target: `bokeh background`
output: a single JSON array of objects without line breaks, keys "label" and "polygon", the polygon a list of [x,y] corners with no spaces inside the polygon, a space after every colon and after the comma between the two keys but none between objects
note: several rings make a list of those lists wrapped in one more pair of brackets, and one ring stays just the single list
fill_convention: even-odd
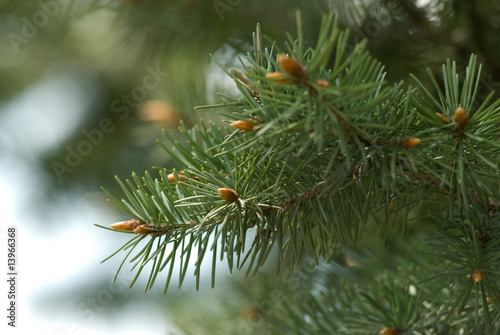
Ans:
[{"label": "bokeh background", "polygon": [[[440,65],[450,57],[461,69],[467,64],[471,53],[476,53],[484,66],[480,96],[500,88],[500,3],[495,0],[361,0],[357,1],[323,0],[312,1],[290,0],[263,1],[225,0],[196,1],[108,0],[0,0],[0,200],[2,220],[2,264],[6,264],[5,239],[8,225],[18,226],[18,332],[40,334],[183,334],[197,316],[216,313],[220,301],[231,299],[230,291],[262,281],[260,296],[266,296],[265,287],[272,287],[272,277],[245,279],[237,273],[230,276],[219,266],[216,289],[209,288],[208,281],[195,293],[193,280],[187,280],[180,291],[174,285],[165,296],[161,284],[144,294],[144,277],[128,289],[133,276],[127,269],[113,282],[122,254],[100,265],[102,260],[115,251],[130,237],[100,229],[93,224],[108,225],[128,218],[108,204],[101,186],[117,196],[121,194],[113,176],[128,177],[134,171],[141,175],[146,169],[154,175],[154,166],[172,168],[176,166],[156,142],[162,135],[162,129],[175,135],[181,119],[189,126],[202,122],[223,122],[214,110],[192,110],[196,106],[217,102],[217,92],[235,93],[235,87],[211,58],[210,54],[230,69],[243,69],[238,59],[252,50],[252,33],[259,22],[264,34],[275,40],[284,41],[287,33],[295,34],[295,12],[301,10],[305,37],[313,46],[322,14],[336,11],[341,26],[351,28],[351,46],[367,38],[369,51],[386,66],[388,82],[404,80],[411,84],[410,72],[426,80],[426,67],[439,77]],[[231,317],[258,319],[263,316],[242,302]],[[2,298],[8,288],[2,279]]]}]

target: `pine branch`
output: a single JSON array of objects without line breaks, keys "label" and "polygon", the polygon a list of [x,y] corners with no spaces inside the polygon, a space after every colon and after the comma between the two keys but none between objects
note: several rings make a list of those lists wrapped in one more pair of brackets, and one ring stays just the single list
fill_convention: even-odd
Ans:
[{"label": "pine branch", "polygon": [[[286,264],[296,269],[307,255],[318,265],[322,259],[332,260],[342,248],[355,247],[374,231],[380,231],[395,212],[405,209],[400,230],[409,225],[411,208],[431,197],[444,205],[435,219],[436,226],[428,254],[446,264],[441,273],[429,279],[440,284],[421,290],[437,294],[430,295],[432,311],[393,286],[389,305],[381,304],[382,297],[373,292],[360,294],[346,290],[332,304],[333,311],[343,317],[335,305],[363,301],[350,309],[362,326],[380,330],[417,331],[430,324],[420,322],[416,309],[427,315],[440,310],[435,321],[447,324],[471,307],[480,318],[470,321],[490,331],[498,311],[484,302],[498,293],[497,222],[500,150],[498,127],[500,100],[491,102],[492,94],[484,102],[477,99],[481,69],[472,55],[462,84],[455,63],[449,62],[443,66],[444,88],[431,76],[437,98],[414,76],[420,90],[404,87],[404,83],[386,84],[384,68],[364,50],[364,42],[351,49],[347,47],[348,33],[339,29],[332,14],[324,18],[315,49],[305,49],[299,25],[298,39],[286,42],[286,54],[274,41],[270,50],[264,46],[259,26],[254,37],[254,54],[248,54],[242,71],[221,69],[233,79],[241,94],[236,97],[221,95],[220,104],[202,107],[222,109],[231,127],[201,126],[189,129],[182,123],[179,138],[164,132],[167,143],[160,145],[182,165],[182,170],[159,169],[157,179],[146,173],[142,179],[133,173],[132,180],[118,181],[126,197],[122,202],[110,195],[110,202],[135,219],[111,226],[115,229],[140,235],[122,248],[133,251],[143,240],[147,243],[132,259],[138,276],[147,264],[151,264],[151,272],[146,289],[150,289],[161,271],[167,271],[166,292],[175,267],[179,263],[179,287],[186,276],[192,255],[197,254],[194,269],[197,289],[201,276],[201,264],[207,254],[212,253],[212,287],[217,259],[226,259],[230,271],[245,269],[245,274],[256,274],[276,248],[278,270]],[[336,329],[353,333],[368,333],[352,323],[342,321],[343,325],[317,323],[318,329]],[[438,293],[451,287],[459,291],[454,295]],[[390,292],[391,288],[382,283],[381,292]],[[403,291],[410,285],[402,282]],[[311,304],[321,305],[313,298]]]}]

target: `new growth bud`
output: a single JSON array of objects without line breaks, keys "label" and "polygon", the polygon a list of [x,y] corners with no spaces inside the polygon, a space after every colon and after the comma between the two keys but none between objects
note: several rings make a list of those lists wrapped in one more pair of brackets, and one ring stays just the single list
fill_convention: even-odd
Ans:
[{"label": "new growth bud", "polygon": [[404,138],[401,142],[401,145],[405,148],[414,148],[419,145],[419,144],[421,141],[419,138],[415,137],[406,137],[408,138]]},{"label": "new growth bud", "polygon": [[144,235],[151,234],[152,232],[152,231],[142,228],[142,227],[146,225],[142,225],[140,226],[136,228],[135,228],[133,232],[140,235]]},{"label": "new growth bud", "polygon": [[316,85],[320,86],[321,87],[325,87],[325,88],[329,86],[329,82],[327,80],[323,79],[319,79],[315,81]]},{"label": "new growth bud", "polygon": [[228,188],[219,188],[218,191],[219,194],[221,198],[222,198],[228,202],[231,203],[235,202],[238,198],[238,196],[236,192],[232,189]]},{"label": "new growth bud", "polygon": [[398,328],[394,327],[390,327],[382,330],[380,332],[381,335],[396,335],[400,334],[400,330]]},{"label": "new growth bud", "polygon": [[266,78],[271,80],[277,83],[290,83],[291,81],[289,77],[284,74],[280,72],[273,72],[271,73],[266,73],[265,76]]},{"label": "new growth bud", "polygon": [[453,121],[457,123],[456,124],[455,127],[460,130],[464,130],[468,123],[468,116],[466,112],[463,108],[459,107],[455,112],[453,117]]},{"label": "new growth bud", "polygon": [[235,70],[231,70],[231,74],[232,74],[244,84],[247,86],[248,85],[252,85],[253,83],[252,81],[247,78],[241,73]]},{"label": "new growth bud", "polygon": [[436,113],[438,112],[435,113],[438,118],[444,123],[447,124],[451,122],[451,120],[447,117],[440,113]]},{"label": "new growth bud", "polygon": [[498,295],[497,295],[493,297],[487,297],[486,299],[488,303],[498,303],[500,300],[500,294]]},{"label": "new growth bud", "polygon": [[121,231],[133,231],[137,227],[143,223],[137,220],[127,220],[129,221],[124,221],[115,223],[110,225],[111,228]]},{"label": "new growth bud", "polygon": [[306,67],[304,66],[300,63],[288,56],[283,55],[278,53],[277,57],[278,63],[283,70],[288,74],[301,80],[305,79],[307,75]]},{"label": "new growth bud", "polygon": [[[171,173],[167,175],[167,177],[168,181],[172,183],[177,183],[178,181],[174,174],[172,173]],[[185,177],[185,174],[181,173],[178,173],[179,180],[183,182],[187,180]]]},{"label": "new growth bud", "polygon": [[477,283],[483,280],[484,278],[484,271],[482,269],[478,268],[475,268],[472,274],[472,279]]},{"label": "new growth bud", "polygon": [[249,131],[253,130],[253,129],[257,124],[256,125],[256,120],[252,119],[248,119],[245,121],[241,120],[237,121],[231,123],[230,126],[241,130]]}]

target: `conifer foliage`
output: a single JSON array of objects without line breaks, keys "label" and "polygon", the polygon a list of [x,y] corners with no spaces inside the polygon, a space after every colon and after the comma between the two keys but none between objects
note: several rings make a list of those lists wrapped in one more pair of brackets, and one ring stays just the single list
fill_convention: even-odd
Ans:
[{"label": "conifer foliage", "polygon": [[[298,308],[285,307],[280,313],[298,317],[294,329],[309,329],[305,333],[386,334],[456,334],[459,329],[477,329],[488,334],[498,333],[500,318],[498,299],[500,292],[500,222],[499,209],[500,101],[492,101],[493,93],[483,101],[477,100],[481,67],[473,54],[464,74],[450,61],[443,65],[443,78],[436,78],[429,72],[433,87],[426,87],[415,77],[416,89],[402,82],[394,84],[385,82],[385,68],[365,50],[365,43],[351,45],[348,32],[338,28],[334,15],[325,15],[315,47],[304,46],[299,15],[297,15],[298,34],[282,44],[270,41],[265,44],[259,25],[253,37],[254,48],[241,63],[241,69],[229,70],[218,64],[234,81],[240,93],[237,97],[220,94],[220,104],[200,107],[219,110],[228,121],[226,126],[201,124],[191,129],[181,124],[179,137],[165,132],[161,147],[181,164],[183,169],[159,169],[156,178],[147,172],[141,177],[133,173],[131,180],[118,180],[125,197],[122,201],[110,194],[110,202],[132,218],[107,229],[132,235],[132,239],[112,255],[125,254],[122,266],[128,259],[137,273],[133,283],[145,268],[150,269],[146,290],[160,280],[167,292],[172,276],[178,276],[180,287],[189,269],[190,258],[195,259],[194,276],[199,287],[202,262],[212,262],[212,284],[219,259],[227,261],[228,268],[254,275],[271,257],[278,268],[297,269],[306,257],[311,257],[314,264],[332,261],[346,249],[359,250],[370,240],[396,233],[403,236],[425,232],[428,241],[420,240],[421,248],[407,255],[407,266],[396,271],[378,273],[369,285],[340,279],[338,286],[318,295],[306,293]],[[419,206],[426,201],[433,204],[432,210],[416,218]],[[278,317],[274,334],[289,327]],[[433,271],[421,271],[434,265]]]}]

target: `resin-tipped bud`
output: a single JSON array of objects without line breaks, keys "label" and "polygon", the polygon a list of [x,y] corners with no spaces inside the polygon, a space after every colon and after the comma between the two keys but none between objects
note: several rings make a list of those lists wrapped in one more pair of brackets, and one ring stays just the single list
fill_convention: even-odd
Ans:
[{"label": "resin-tipped bud", "polygon": [[246,121],[242,120],[236,121],[231,123],[230,126],[238,129],[248,131],[252,131],[255,126],[257,125],[255,120],[251,119],[247,119]]},{"label": "resin-tipped bud", "polygon": [[466,109],[464,109],[460,107],[455,112],[453,117],[453,121],[456,122],[456,128],[459,129],[465,129],[468,123],[468,116],[465,110]]},{"label": "resin-tipped bud", "polygon": [[227,201],[231,203],[236,201],[238,199],[238,195],[237,194],[233,189],[227,188],[219,188],[218,191],[220,197]]},{"label": "resin-tipped bud", "polygon": [[247,78],[241,73],[235,70],[231,70],[231,74],[232,74],[244,84],[246,85],[250,85],[254,83],[253,82]]},{"label": "resin-tipped bud", "polygon": [[142,228],[142,227],[147,225],[142,225],[135,228],[133,232],[137,234],[144,235],[151,234],[152,232],[153,231],[149,230]]},{"label": "resin-tipped bud", "polygon": [[270,73],[266,73],[265,76],[266,78],[271,80],[277,83],[282,83],[282,84],[291,82],[290,78],[286,75],[280,72],[274,72]]},{"label": "resin-tipped bud", "polygon": [[133,231],[137,227],[142,224],[140,221],[136,220],[126,220],[128,221],[123,221],[115,223],[110,225],[111,228],[121,231]]},{"label": "resin-tipped bud", "polygon": [[321,87],[325,87],[325,88],[329,86],[329,82],[327,80],[323,79],[319,79],[315,81],[316,85],[320,86]]},{"label": "resin-tipped bud", "polygon": [[380,332],[381,335],[396,335],[400,334],[400,330],[398,328],[394,327],[390,327],[382,330]]},{"label": "resin-tipped bud", "polygon": [[484,278],[484,271],[482,270],[483,269],[477,268],[473,270],[472,277],[473,281],[477,283],[483,280]]},{"label": "resin-tipped bud", "polygon": [[264,315],[263,313],[258,307],[254,306],[247,306],[241,313],[241,317],[242,317],[245,319],[255,321],[260,319],[264,317]]},{"label": "resin-tipped bud", "polygon": [[500,295],[497,295],[493,297],[487,297],[486,299],[488,303],[498,303],[500,300]]},{"label": "resin-tipped bud", "polygon": [[408,138],[404,138],[401,142],[401,145],[405,148],[414,148],[419,145],[419,144],[421,141],[419,138],[415,137],[406,137]]},{"label": "resin-tipped bud", "polygon": [[280,54],[278,54],[277,57],[278,63],[283,70],[288,74],[295,77],[300,79],[304,79],[307,75],[306,67],[292,58],[291,57]]},{"label": "resin-tipped bud", "polygon": [[[167,177],[168,181],[172,183],[177,183],[178,181],[174,174],[172,173],[171,173],[167,175]],[[183,182],[187,180],[185,177],[186,176],[182,173],[178,173],[179,180]]]},{"label": "resin-tipped bud", "polygon": [[447,117],[444,115],[440,113],[436,112],[435,114],[443,123],[448,124],[452,121]]}]

